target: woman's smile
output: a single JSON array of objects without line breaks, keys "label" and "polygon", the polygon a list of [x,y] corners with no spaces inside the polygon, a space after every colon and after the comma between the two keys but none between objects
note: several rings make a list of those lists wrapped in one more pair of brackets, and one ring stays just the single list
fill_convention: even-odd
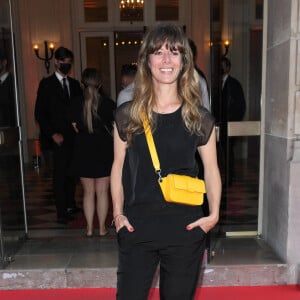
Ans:
[{"label": "woman's smile", "polygon": [[158,83],[167,84],[175,83],[177,79],[182,67],[182,58],[181,53],[177,50],[170,50],[165,43],[162,47],[149,56],[149,67],[150,67],[153,79]]}]

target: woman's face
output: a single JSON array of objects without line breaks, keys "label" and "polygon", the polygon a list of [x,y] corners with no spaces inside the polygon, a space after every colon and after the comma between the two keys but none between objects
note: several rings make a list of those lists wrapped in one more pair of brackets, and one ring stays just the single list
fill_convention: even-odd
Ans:
[{"label": "woman's face", "polygon": [[171,50],[166,48],[166,42],[162,47],[152,54],[149,55],[149,62],[148,62],[152,75],[154,82],[162,84],[172,84],[177,83],[177,79],[182,68],[182,57],[181,53],[177,50]]}]

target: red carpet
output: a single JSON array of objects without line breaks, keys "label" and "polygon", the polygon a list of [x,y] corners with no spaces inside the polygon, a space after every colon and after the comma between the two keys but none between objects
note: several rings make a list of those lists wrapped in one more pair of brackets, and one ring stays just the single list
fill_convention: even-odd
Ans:
[{"label": "red carpet", "polygon": [[[270,286],[248,287],[210,287],[198,288],[195,300],[276,300],[300,300],[300,290],[298,286],[294,285],[289,285],[285,286]],[[17,290],[13,291],[9,290],[0,290],[0,299],[7,300],[83,300],[114,300],[116,291],[115,289],[95,288],[86,288],[82,289],[63,289],[41,290]],[[148,300],[159,300],[158,291],[157,289],[152,289]]]}]

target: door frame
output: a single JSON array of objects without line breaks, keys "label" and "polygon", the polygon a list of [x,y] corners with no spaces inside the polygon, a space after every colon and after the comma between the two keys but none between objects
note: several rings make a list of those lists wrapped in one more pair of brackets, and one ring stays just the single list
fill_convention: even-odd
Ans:
[{"label": "door frame", "polygon": [[88,31],[83,31],[81,32],[80,33],[80,44],[81,52],[80,50],[81,60],[81,71],[83,71],[87,66],[87,62],[86,58],[87,56],[86,51],[86,47],[85,38],[90,37],[108,37],[109,41],[109,60],[110,82],[110,96],[112,99],[116,99],[116,86],[114,62],[115,55],[114,42],[114,34],[113,32],[103,31],[92,31],[94,32]]},{"label": "door frame", "polygon": [[[9,22],[7,24],[10,37],[7,38],[11,52],[10,63],[12,67],[11,72],[13,76],[13,85],[15,105],[15,112],[16,122],[14,125],[7,127],[0,127],[0,147],[3,147],[4,151],[12,151],[5,148],[15,147],[16,151],[15,155],[18,161],[19,169],[18,171],[20,176],[17,178],[21,193],[20,197],[16,196],[12,199],[17,201],[21,211],[22,209],[24,223],[20,221],[21,228],[5,231],[3,227],[2,217],[6,212],[4,207],[0,207],[0,249],[1,267],[3,268],[10,262],[12,257],[18,246],[13,246],[13,248],[9,249],[10,253],[6,252],[6,243],[13,241],[23,241],[28,235],[28,230],[26,210],[25,194],[24,171],[23,143],[20,116],[20,105],[17,81],[16,53],[13,16],[12,11],[12,4],[11,0],[7,0],[6,4],[7,6]],[[8,175],[4,173],[4,177]]]}]

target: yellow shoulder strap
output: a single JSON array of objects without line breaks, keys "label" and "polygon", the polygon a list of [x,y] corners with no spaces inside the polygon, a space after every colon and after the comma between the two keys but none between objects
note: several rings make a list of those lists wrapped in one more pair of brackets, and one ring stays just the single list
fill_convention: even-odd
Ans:
[{"label": "yellow shoulder strap", "polygon": [[154,168],[156,172],[160,172],[160,164],[156,149],[150,125],[147,117],[145,113],[143,113],[142,116],[144,130],[151,157]]}]

